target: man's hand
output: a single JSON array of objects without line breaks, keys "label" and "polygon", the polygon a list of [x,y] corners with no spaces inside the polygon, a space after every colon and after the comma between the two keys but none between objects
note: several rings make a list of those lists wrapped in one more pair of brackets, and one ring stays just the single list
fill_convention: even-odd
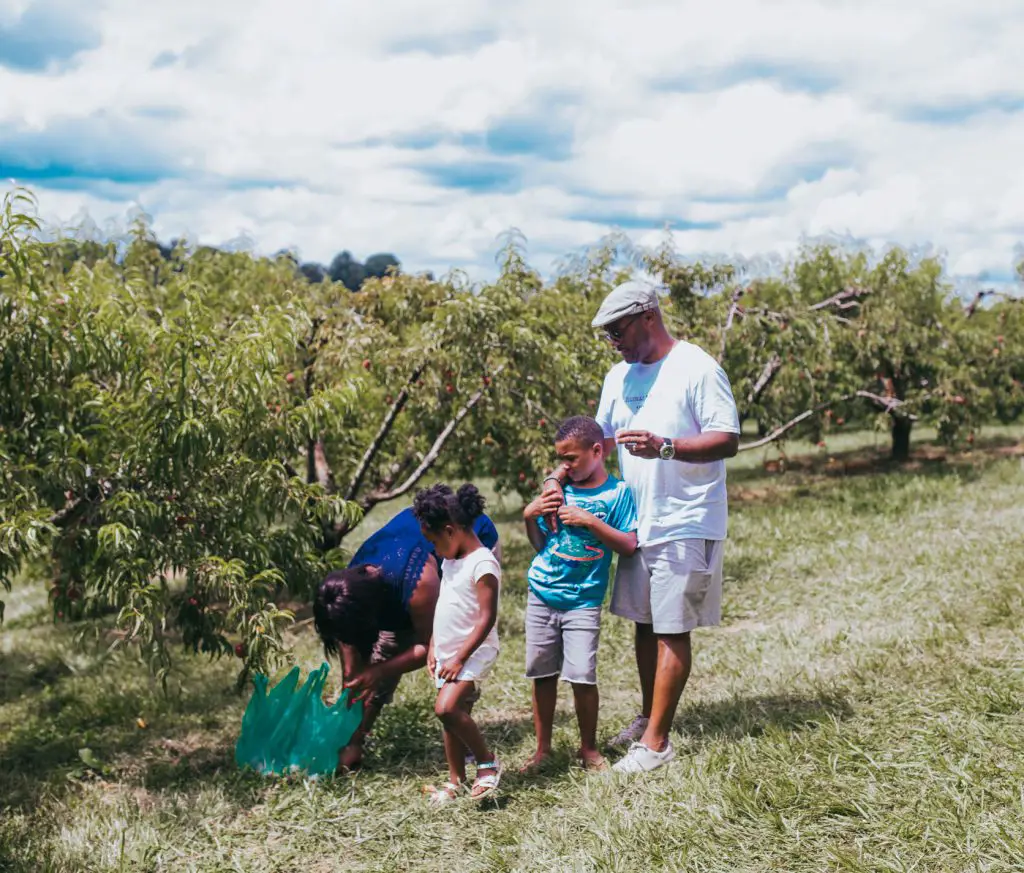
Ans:
[{"label": "man's hand", "polygon": [[586,510],[574,505],[564,504],[558,511],[559,520],[566,525],[587,528],[591,526],[593,522],[597,520],[593,514]]},{"label": "man's hand", "polygon": [[616,442],[623,446],[634,456],[649,459],[660,458],[659,451],[666,440],[648,431],[640,430],[623,430],[616,433]]},{"label": "man's hand", "polygon": [[549,490],[543,493],[526,506],[523,514],[525,519],[537,519],[551,515],[557,512],[564,501],[561,491]]},{"label": "man's hand", "polygon": [[370,666],[348,679],[342,687],[350,691],[349,704],[359,701],[364,701],[371,697],[382,677],[379,666]]},{"label": "man's hand", "polygon": [[445,661],[438,670],[437,677],[447,681],[456,681],[458,676],[462,671],[465,663],[457,657],[453,656]]},{"label": "man's hand", "polygon": [[433,644],[431,644],[428,649],[427,658],[427,666],[428,672],[432,680],[436,678],[436,660],[434,654]]}]

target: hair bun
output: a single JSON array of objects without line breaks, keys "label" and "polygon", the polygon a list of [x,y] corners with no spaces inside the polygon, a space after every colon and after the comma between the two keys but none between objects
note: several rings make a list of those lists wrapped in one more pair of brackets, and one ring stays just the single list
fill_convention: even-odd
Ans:
[{"label": "hair bun", "polygon": [[463,512],[471,522],[476,520],[479,516],[483,514],[486,501],[474,484],[466,483],[459,488],[456,494],[456,498]]}]

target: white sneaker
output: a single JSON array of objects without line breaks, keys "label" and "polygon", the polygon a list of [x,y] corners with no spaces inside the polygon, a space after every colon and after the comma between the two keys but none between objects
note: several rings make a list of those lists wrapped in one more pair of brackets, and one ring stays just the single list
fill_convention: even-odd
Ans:
[{"label": "white sneaker", "polygon": [[613,765],[613,770],[622,773],[637,773],[650,771],[658,768],[670,762],[676,755],[670,741],[662,752],[657,752],[638,742],[634,742],[631,746],[627,755]]},{"label": "white sneaker", "polygon": [[649,718],[642,715],[638,714],[630,725],[609,741],[607,745],[612,748],[621,747],[628,747],[639,740],[644,734],[648,726]]}]

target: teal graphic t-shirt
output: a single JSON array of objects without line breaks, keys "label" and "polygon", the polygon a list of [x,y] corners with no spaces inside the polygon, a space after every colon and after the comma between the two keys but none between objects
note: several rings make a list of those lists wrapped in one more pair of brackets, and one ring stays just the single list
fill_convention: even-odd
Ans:
[{"label": "teal graphic t-shirt", "polygon": [[[601,605],[607,589],[614,552],[586,528],[560,524],[553,535],[542,517],[537,524],[547,539],[545,546],[534,558],[528,573],[529,588],[548,606],[562,610]],[[634,531],[638,525],[635,503],[626,483],[610,475],[604,484],[596,488],[583,489],[569,483],[564,490],[566,503],[587,510],[614,529],[625,532]]]}]

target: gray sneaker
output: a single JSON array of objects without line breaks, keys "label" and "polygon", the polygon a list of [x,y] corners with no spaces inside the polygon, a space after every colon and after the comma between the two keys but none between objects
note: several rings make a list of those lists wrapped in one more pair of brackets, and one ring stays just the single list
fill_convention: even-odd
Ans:
[{"label": "gray sneaker", "polygon": [[648,717],[638,714],[634,719],[631,724],[610,740],[607,745],[612,748],[628,748],[635,742],[639,741],[647,729],[649,721]]}]

